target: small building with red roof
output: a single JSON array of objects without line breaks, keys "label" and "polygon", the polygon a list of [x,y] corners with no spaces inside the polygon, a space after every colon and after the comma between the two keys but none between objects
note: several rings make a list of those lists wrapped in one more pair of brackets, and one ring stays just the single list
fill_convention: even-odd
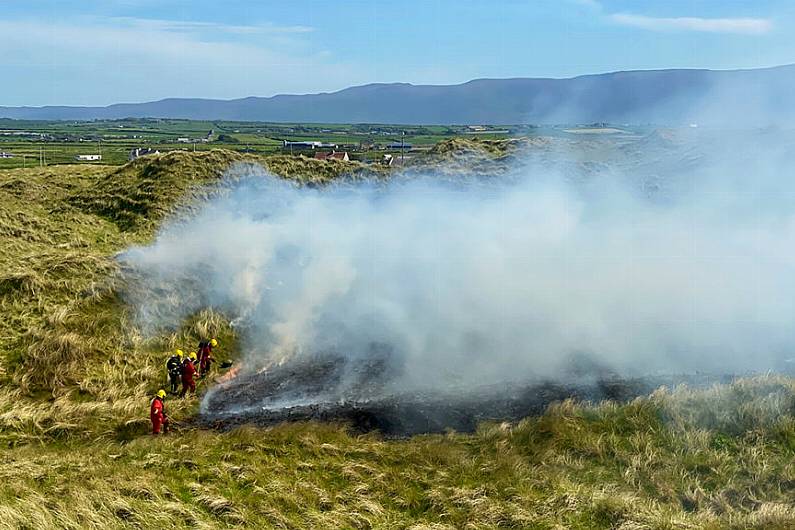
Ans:
[{"label": "small building with red roof", "polygon": [[314,158],[318,160],[338,160],[346,162],[350,160],[349,156],[347,152],[342,152],[333,151],[329,152],[315,152]]}]

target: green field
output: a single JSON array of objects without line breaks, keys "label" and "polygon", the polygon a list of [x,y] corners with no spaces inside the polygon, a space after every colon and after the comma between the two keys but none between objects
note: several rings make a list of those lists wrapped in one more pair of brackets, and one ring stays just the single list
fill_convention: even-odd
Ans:
[{"label": "green field", "polygon": [[[352,157],[359,160],[378,159],[385,153],[399,150],[386,148],[390,143],[403,141],[418,150],[426,149],[442,140],[458,136],[474,136],[492,139],[505,137],[511,134],[526,134],[533,131],[526,127],[492,127],[497,132],[479,131],[476,135],[463,126],[403,126],[368,124],[359,125],[341,124],[275,124],[271,123],[141,119],[77,122],[56,121],[52,122],[0,119],[0,151],[14,154],[14,158],[6,159],[0,158],[0,169],[57,164],[73,163],[77,154],[102,154],[102,164],[120,165],[127,162],[130,150],[137,147],[151,147],[163,152],[175,150],[204,151],[221,148],[234,151],[261,154],[289,153],[300,154],[300,149],[283,149],[283,141],[316,141],[339,144],[341,150],[349,151]],[[188,142],[178,142],[177,138],[187,138]]]},{"label": "green field", "polygon": [[[275,174],[300,183],[327,184],[345,175],[389,176],[361,163],[324,162],[281,154],[264,156],[224,150],[202,152],[177,152],[144,158],[125,166],[78,164],[0,170],[0,339],[0,449],[4,464],[0,472],[0,528],[375,528],[782,529],[795,527],[795,380],[777,376],[760,377],[702,390],[662,390],[627,404],[565,402],[552,406],[545,414],[515,423],[485,423],[473,434],[446,433],[395,440],[352,432],[344,425],[313,423],[286,424],[266,429],[244,427],[228,433],[199,429],[194,422],[198,400],[167,400],[176,428],[167,438],[149,436],[148,406],[152,395],[165,381],[163,364],[169,351],[195,343],[200,337],[217,336],[224,356],[234,359],[239,355],[238,338],[223,315],[206,309],[188,317],[177,330],[144,338],[122,296],[126,281],[113,256],[130,245],[149,242],[164,219],[188,215],[234,161],[261,163]],[[511,145],[454,140],[434,149],[433,157],[479,148],[478,156],[502,158]],[[195,134],[217,125],[189,122]],[[151,134],[189,134],[187,128]]]}]

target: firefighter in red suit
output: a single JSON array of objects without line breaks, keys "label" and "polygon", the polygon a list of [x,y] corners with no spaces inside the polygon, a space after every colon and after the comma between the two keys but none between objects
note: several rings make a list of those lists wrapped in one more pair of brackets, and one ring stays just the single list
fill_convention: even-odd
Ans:
[{"label": "firefighter in red suit", "polygon": [[198,355],[199,361],[199,373],[200,377],[206,376],[210,369],[210,365],[215,360],[212,356],[212,349],[218,345],[218,341],[214,338],[208,341],[203,341],[199,343]]},{"label": "firefighter in red suit", "polygon": [[168,418],[165,411],[165,407],[164,403],[166,395],[165,391],[161,389],[157,393],[156,397],[152,401],[150,408],[150,419],[152,423],[152,434],[155,435],[168,433]]},{"label": "firefighter in red suit", "polygon": [[195,365],[196,359],[196,352],[191,352],[189,356],[183,361],[181,376],[183,388],[179,397],[184,397],[188,391],[195,393],[196,386],[194,377],[196,373],[196,369]]}]

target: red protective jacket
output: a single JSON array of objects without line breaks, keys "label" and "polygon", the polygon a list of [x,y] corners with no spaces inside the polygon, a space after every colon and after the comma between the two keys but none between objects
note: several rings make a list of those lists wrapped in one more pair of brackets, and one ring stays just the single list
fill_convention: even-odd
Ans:
[{"label": "red protective jacket", "polygon": [[182,366],[182,373],[181,371],[183,388],[181,394],[183,397],[187,392],[189,390],[195,392],[195,383],[194,376],[196,373],[196,369],[192,361],[186,360]]},{"label": "red protective jacket", "polygon": [[163,400],[156,396],[152,401],[150,409],[150,418],[153,428],[153,434],[159,434],[162,428],[167,421]]},{"label": "red protective jacket", "polygon": [[210,368],[210,364],[213,360],[211,353],[211,346],[207,345],[200,353],[200,371],[203,376],[208,372]]},{"label": "red protective jacket", "polygon": [[187,359],[182,366],[182,370],[181,375],[183,384],[188,383],[194,383],[194,376],[196,373],[196,369],[193,362]]}]

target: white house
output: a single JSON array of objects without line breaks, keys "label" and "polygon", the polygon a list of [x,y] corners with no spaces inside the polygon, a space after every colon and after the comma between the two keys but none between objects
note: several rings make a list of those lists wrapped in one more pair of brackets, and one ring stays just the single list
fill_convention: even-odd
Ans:
[{"label": "white house", "polygon": [[138,147],[140,148],[135,148],[130,151],[128,158],[131,162],[132,161],[142,156],[151,155],[155,155],[160,153],[159,150],[152,148],[148,148]]}]

